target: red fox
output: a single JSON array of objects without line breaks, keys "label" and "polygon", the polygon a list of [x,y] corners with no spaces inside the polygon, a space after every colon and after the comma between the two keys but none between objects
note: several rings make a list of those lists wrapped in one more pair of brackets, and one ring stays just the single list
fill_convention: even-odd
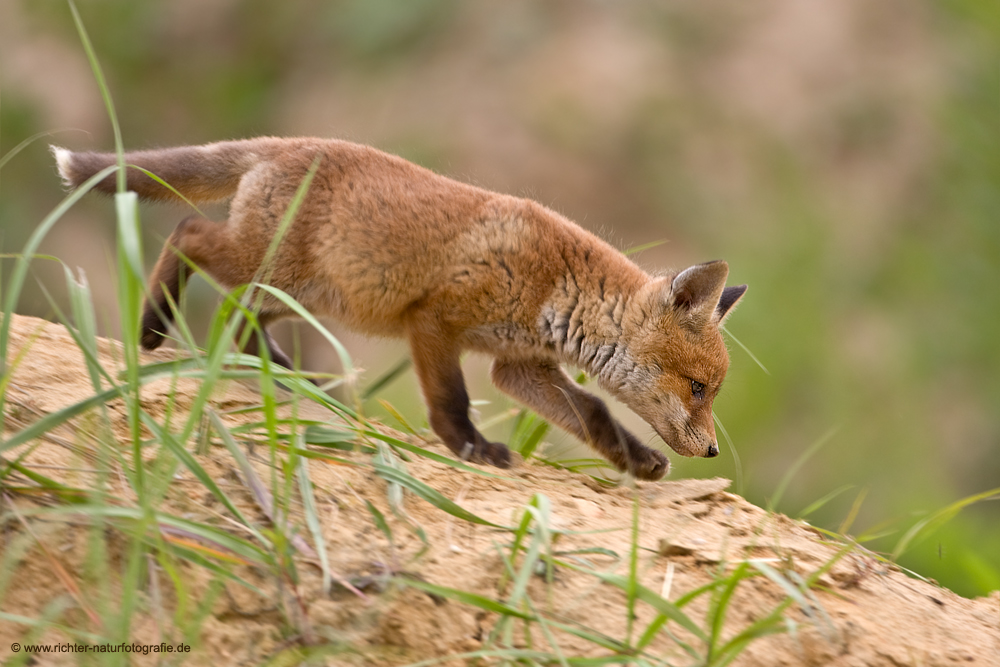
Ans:
[{"label": "red fox", "polygon": [[[719,326],[748,288],[726,285],[728,266],[724,261],[707,262],[670,275],[650,276],[608,244],[540,203],[463,184],[374,148],[342,141],[310,138],[261,138],[127,153],[124,161],[154,173],[194,203],[233,199],[224,224],[189,216],[170,235],[152,272],[140,339],[147,350],[159,347],[173,317],[165,291],[177,303],[187,260],[229,289],[254,280],[278,226],[298,187],[316,160],[319,165],[308,192],[273,259],[269,283],[288,293],[311,312],[331,317],[359,332],[375,336],[407,338],[433,431],[460,458],[507,468],[512,460],[507,446],[486,440],[469,419],[469,400],[460,365],[460,354],[467,349],[492,355],[491,378],[498,388],[592,446],[618,468],[644,480],[662,479],[670,467],[666,456],[644,445],[615,420],[602,400],[584,391],[559,365],[565,363],[582,369],[649,423],[669,446],[684,456],[714,457],[719,453],[711,408],[730,361]],[[52,148],[60,174],[72,188],[116,161],[115,155]],[[174,193],[138,170],[128,169],[127,186],[147,200],[179,201]],[[293,314],[279,300],[265,298],[258,317],[262,326]],[[273,361],[290,368],[290,360],[265,331],[262,337]],[[114,193],[116,182],[112,175],[98,185],[100,191]],[[257,355],[259,342],[252,336],[244,351]]]}]

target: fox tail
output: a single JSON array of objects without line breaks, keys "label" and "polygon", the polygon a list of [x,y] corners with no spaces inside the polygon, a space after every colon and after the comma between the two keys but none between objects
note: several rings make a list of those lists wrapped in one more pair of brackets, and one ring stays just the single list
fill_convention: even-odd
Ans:
[{"label": "fox tail", "polygon": [[[146,173],[150,172],[192,202],[203,203],[225,200],[234,194],[242,176],[256,165],[274,156],[280,149],[281,140],[263,138],[241,141],[227,141],[198,146],[179,147],[130,152],[124,155],[127,171],[127,188],[135,192],[142,198],[154,201],[180,201],[174,192]],[[75,188],[105,168],[118,163],[115,153],[75,152],[52,145],[52,151],[61,177],[68,188]],[[116,175],[112,174],[95,186],[96,190],[110,194],[116,191]]]}]

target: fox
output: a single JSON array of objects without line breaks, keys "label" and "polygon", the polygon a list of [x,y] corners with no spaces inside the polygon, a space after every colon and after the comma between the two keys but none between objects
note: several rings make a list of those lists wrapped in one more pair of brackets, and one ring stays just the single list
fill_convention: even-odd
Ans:
[{"label": "fox", "polygon": [[[535,200],[499,193],[455,180],[376,148],[339,139],[265,137],[126,153],[127,188],[148,201],[229,202],[228,217],[221,223],[196,215],[183,219],[168,237],[151,274],[141,322],[141,346],[152,351],[166,339],[191,264],[230,290],[254,281],[297,189],[310,172],[314,177],[269,265],[269,283],[295,298],[308,312],[335,320],[366,336],[406,339],[432,430],[458,459],[503,468],[513,465],[509,448],[486,439],[473,424],[460,358],[467,351],[491,356],[490,378],[498,389],[591,446],[620,471],[642,480],[660,480],[671,466],[665,454],[644,444],[612,416],[605,402],[582,388],[562,367],[577,367],[648,423],[669,447],[682,456],[711,458],[719,454],[712,407],[728,370],[729,356],[720,328],[748,287],[726,285],[729,265],[721,259],[651,276],[608,243]],[[271,360],[291,370],[292,362],[266,330],[272,322],[295,315],[286,304],[268,294],[259,306],[259,335],[245,337],[243,352],[260,355],[264,345]],[[113,154],[51,148],[64,185],[73,189],[118,160]],[[98,191],[115,193],[117,177],[110,175],[95,186]]]}]

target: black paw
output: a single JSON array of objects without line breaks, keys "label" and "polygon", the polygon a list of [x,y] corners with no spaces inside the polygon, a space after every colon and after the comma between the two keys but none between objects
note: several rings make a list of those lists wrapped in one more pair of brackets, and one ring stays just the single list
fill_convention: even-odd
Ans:
[{"label": "black paw", "polygon": [[511,467],[511,451],[503,444],[484,441],[481,447],[481,455],[485,463],[501,468],[507,468]]},{"label": "black paw", "polygon": [[146,350],[156,350],[162,343],[168,328],[152,311],[148,311],[143,318],[143,322],[140,334],[140,340],[142,347]]},{"label": "black paw", "polygon": [[504,444],[490,442],[478,437],[476,443],[466,443],[464,447],[459,453],[460,459],[475,463],[492,465],[501,468],[511,468],[511,452]]},{"label": "black paw", "polygon": [[670,467],[669,460],[665,455],[658,451],[644,447],[640,450],[634,450],[630,453],[629,472],[639,479],[653,481],[661,479],[666,475]]}]

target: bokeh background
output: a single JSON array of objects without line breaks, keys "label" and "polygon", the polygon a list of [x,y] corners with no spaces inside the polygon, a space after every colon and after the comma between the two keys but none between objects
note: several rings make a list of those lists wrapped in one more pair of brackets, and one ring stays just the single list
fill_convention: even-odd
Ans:
[{"label": "bokeh background", "polygon": [[[796,461],[816,443],[824,443],[791,477],[778,509],[794,515],[838,488],[848,487],[808,518],[818,525],[855,534],[896,531],[868,545],[887,552],[920,516],[1000,484],[1000,4],[993,0],[718,0],[282,0],[77,0],[114,96],[127,147],[185,144],[266,134],[334,136],[375,145],[453,177],[543,202],[624,249],[656,241],[667,242],[635,255],[641,265],[655,271],[717,258],[729,260],[732,281],[752,286],[727,328],[766,366],[767,374],[734,342],[729,379],[715,407],[740,456],[725,445],[719,460],[674,460],[674,476],[730,476],[750,500],[767,505]],[[45,143],[84,149],[111,149],[111,128],[65,1],[0,0],[0,155],[38,131],[57,132],[18,155],[0,172],[0,229],[3,253],[17,252],[63,194]],[[970,597],[1000,587],[1000,503],[972,505],[905,554],[900,563]],[[42,250],[84,271],[97,295],[106,333],[116,335],[113,272],[113,213],[110,201],[91,196],[55,227]],[[331,324],[371,380],[406,355],[400,342],[363,340]],[[62,268],[40,260],[19,311],[52,318],[41,284],[61,300]],[[317,335],[286,325],[281,333],[311,370],[336,370],[336,361]],[[149,206],[142,209],[149,260],[185,211],[179,207]],[[485,360],[471,358],[464,367],[485,419],[511,406],[488,385]],[[414,378],[406,375],[380,394],[416,424],[425,422]],[[190,307],[196,313],[214,306],[209,289],[196,286]],[[643,437],[652,430],[624,409],[615,409]],[[552,437],[555,453],[573,448],[571,440]]]}]

